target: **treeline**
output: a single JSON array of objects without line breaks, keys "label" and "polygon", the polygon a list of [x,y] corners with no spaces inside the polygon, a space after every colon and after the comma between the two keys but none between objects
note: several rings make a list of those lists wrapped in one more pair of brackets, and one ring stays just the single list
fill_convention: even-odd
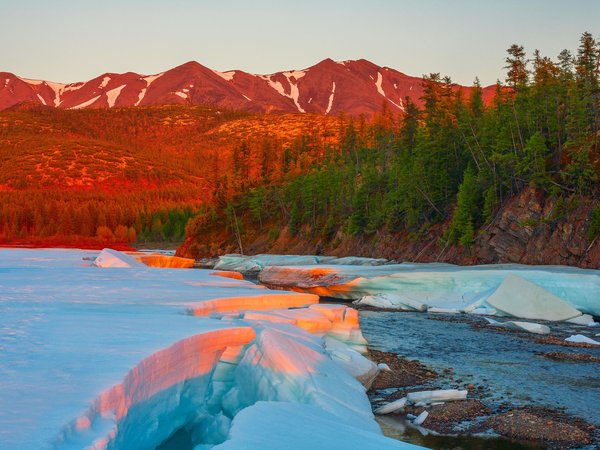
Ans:
[{"label": "treeline", "polygon": [[189,197],[185,203],[181,199],[181,193],[176,190],[163,189],[151,191],[141,191],[114,196],[92,191],[72,192],[67,195],[60,190],[0,192],[0,204],[4,205],[0,211],[0,242],[19,243],[37,243],[46,240],[54,242],[58,240],[66,244],[87,240],[87,242],[110,243],[180,242],[184,237],[185,227],[189,219],[199,212],[200,202]]},{"label": "treeline", "polygon": [[[442,239],[449,244],[471,245],[479,228],[493,219],[502,201],[531,186],[557,198],[597,197],[600,192],[600,161],[599,128],[600,94],[599,79],[600,45],[590,33],[583,33],[576,53],[564,49],[555,61],[535,51],[529,58],[522,46],[514,45],[508,49],[506,83],[498,82],[494,102],[486,108],[478,80],[468,99],[454,89],[450,79],[433,73],[423,78],[423,107],[419,108],[407,98],[403,117],[399,121],[384,109],[371,125],[349,120],[345,125],[338,147],[313,164],[306,175],[290,175],[283,183],[267,184],[217,208],[208,208],[190,223],[187,231],[190,237],[200,236],[209,227],[227,227],[241,245],[247,227],[256,228],[271,223],[270,239],[276,237],[283,223],[293,236],[299,232],[331,240],[338,229],[352,235],[368,235],[382,229],[392,232],[406,230],[417,238],[433,224],[444,222],[447,228]],[[590,227],[590,239],[600,232],[600,206],[595,206]]]}]

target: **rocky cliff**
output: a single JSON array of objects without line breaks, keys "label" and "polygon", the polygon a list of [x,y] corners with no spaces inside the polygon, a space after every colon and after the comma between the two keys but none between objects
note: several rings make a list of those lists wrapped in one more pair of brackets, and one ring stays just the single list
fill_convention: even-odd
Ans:
[{"label": "rocky cliff", "polygon": [[[303,229],[295,236],[290,236],[286,227],[275,223],[261,229],[247,225],[242,240],[243,249],[246,254],[266,253],[287,254],[323,254],[341,256],[350,255],[387,258],[402,261],[431,262],[436,261],[460,264],[512,263],[533,264],[569,265],[587,268],[600,268],[600,239],[588,237],[591,211],[597,200],[576,196],[568,198],[555,198],[529,187],[516,196],[505,201],[490,224],[479,230],[473,247],[445,246],[441,239],[445,224],[434,225],[425,233],[419,236],[406,233],[388,233],[380,231],[370,236],[350,236],[341,229],[328,241],[316,236],[307,229]],[[201,237],[189,238],[178,250],[178,255],[198,258],[227,253],[239,253],[239,248],[235,238],[222,227],[214,227],[202,231]]]}]

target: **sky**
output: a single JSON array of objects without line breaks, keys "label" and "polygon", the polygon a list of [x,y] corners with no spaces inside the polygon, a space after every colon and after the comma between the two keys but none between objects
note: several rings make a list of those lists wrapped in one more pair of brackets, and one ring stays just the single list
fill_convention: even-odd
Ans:
[{"label": "sky", "polygon": [[438,72],[461,84],[471,84],[477,75],[484,86],[505,78],[503,66],[507,48],[514,43],[522,44],[530,55],[537,48],[544,55],[555,58],[562,49],[576,50],[581,33],[588,31],[600,39],[600,0],[295,0],[169,0],[0,0],[0,69],[27,78],[66,82],[88,80],[106,72],[135,72],[148,75],[158,73],[191,60],[220,71],[236,69],[262,74],[309,67],[326,58],[339,61],[364,58],[414,76]]}]

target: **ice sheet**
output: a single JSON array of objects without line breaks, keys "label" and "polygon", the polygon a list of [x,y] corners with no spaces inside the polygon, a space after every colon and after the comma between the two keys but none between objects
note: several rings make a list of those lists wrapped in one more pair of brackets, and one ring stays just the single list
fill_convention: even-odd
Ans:
[{"label": "ice sheet", "polygon": [[220,256],[214,268],[218,270],[224,270],[235,271],[245,273],[255,273],[259,272],[268,266],[302,266],[318,264],[346,265],[367,266],[378,266],[386,263],[387,259],[380,259],[352,256],[340,258],[329,256],[303,255],[282,255],[260,254],[249,256],[234,254]]},{"label": "ice sheet", "polygon": [[[284,400],[307,404],[319,411],[315,418],[327,416],[341,425],[339,430],[312,423],[332,441],[363,439],[373,444],[364,448],[397,448],[398,442],[383,438],[373,418],[363,387],[343,366],[332,360],[320,335],[312,335],[292,324],[280,324],[224,317],[220,320],[184,314],[185,310],[218,298],[264,298],[269,292],[248,282],[213,276],[206,270],[92,267],[90,263],[99,253],[90,251],[0,249],[0,434],[1,447],[17,450],[38,448],[81,449],[93,444],[97,448],[131,448],[155,448],[176,429],[188,425],[198,441],[212,447],[228,437],[230,423],[238,412],[260,400]],[[351,339],[358,323],[355,314],[317,304],[304,318],[317,313],[331,322],[330,333],[336,332]],[[274,444],[261,448],[277,448],[267,426],[265,432],[257,433]],[[297,418],[279,416],[281,423],[292,424]],[[292,444],[306,449],[308,437]],[[278,298],[296,294],[276,292]]]},{"label": "ice sheet", "polygon": [[314,265],[308,266],[267,266],[259,273],[259,281],[270,287],[283,288],[343,299],[356,300],[368,295],[383,294],[399,294],[433,307],[456,309],[463,309],[479,300],[484,300],[492,294],[509,275],[515,275],[536,285],[564,301],[580,311],[595,315],[600,315],[600,271],[596,270],[559,266],[528,266],[512,264],[501,265],[461,266],[435,263],[429,264],[414,264],[409,263],[377,266]]},{"label": "ice sheet", "polygon": [[[229,440],[215,448],[215,450],[259,450],[284,448],[288,450],[323,449],[334,450],[365,449],[378,449],[389,448],[409,450],[421,448],[404,442],[390,440],[366,431],[356,429],[352,423],[340,421],[338,417],[312,405],[298,405],[282,402],[259,402],[244,410],[234,418]],[[269,433],[257,433],[256,430],[268,429]]]}]

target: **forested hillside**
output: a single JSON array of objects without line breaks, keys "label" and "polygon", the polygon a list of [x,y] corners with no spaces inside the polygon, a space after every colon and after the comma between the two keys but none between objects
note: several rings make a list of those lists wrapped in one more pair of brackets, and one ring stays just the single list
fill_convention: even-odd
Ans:
[{"label": "forested hillside", "polygon": [[[304,173],[319,157],[317,153],[337,138],[341,119],[326,116],[293,114],[268,116],[191,106],[171,106],[98,110],[62,110],[46,107],[21,105],[13,110],[0,113],[0,243],[8,244],[97,246],[133,243],[143,245],[149,242],[182,242],[187,221],[207,205],[217,204],[251,186],[280,181],[285,173]],[[288,161],[293,157],[295,166],[291,167]]]},{"label": "forested hillside", "polygon": [[[392,254],[390,246],[411,246],[413,259],[423,253],[441,256],[442,252],[452,252],[458,259],[478,261],[477,253],[492,225],[498,229],[506,207],[527,200],[525,205],[542,212],[514,219],[505,233],[551,234],[567,220],[578,219],[569,234],[587,253],[591,250],[600,231],[600,134],[599,45],[591,34],[585,32],[575,53],[564,50],[555,61],[535,51],[531,56],[519,45],[510,46],[506,59],[507,79],[498,83],[495,100],[485,108],[477,80],[472,96],[466,101],[459,91],[453,93],[451,79],[433,73],[423,79],[423,107],[419,108],[407,99],[405,116],[397,117],[384,109],[373,123],[346,122],[336,150],[326,153],[322,161],[315,161],[307,175],[287,175],[285,182],[265,183],[233,201],[216,203],[193,220],[188,227],[188,241],[181,252],[196,256],[228,251],[279,251],[324,251],[330,253],[345,251]],[[387,248],[376,247],[385,240]]]}]

